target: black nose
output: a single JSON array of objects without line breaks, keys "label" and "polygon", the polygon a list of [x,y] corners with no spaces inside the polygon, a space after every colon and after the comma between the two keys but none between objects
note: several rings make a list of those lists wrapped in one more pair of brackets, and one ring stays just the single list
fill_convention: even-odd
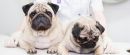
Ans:
[{"label": "black nose", "polygon": [[44,24],[41,22],[37,28],[39,30],[44,30]]},{"label": "black nose", "polygon": [[32,19],[32,28],[35,30],[40,31],[49,29],[51,26],[51,20],[48,19],[50,18],[48,18],[42,14],[37,15],[34,19],[33,21]]}]

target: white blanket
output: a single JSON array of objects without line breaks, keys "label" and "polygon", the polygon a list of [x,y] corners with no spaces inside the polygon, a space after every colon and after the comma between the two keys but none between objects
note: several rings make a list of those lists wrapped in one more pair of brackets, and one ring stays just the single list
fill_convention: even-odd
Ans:
[{"label": "white blanket", "polygon": [[[4,41],[8,39],[9,37],[4,35],[0,35],[0,55],[30,55],[26,53],[27,52],[22,49],[20,48],[5,48],[4,45]],[[114,46],[121,50],[119,53],[120,54],[103,54],[106,55],[130,55],[130,54],[125,51],[129,48],[130,48],[130,44],[126,43],[114,43]],[[50,55],[52,54],[47,54],[47,52],[46,54],[47,50],[38,50],[37,54],[34,55]],[[92,54],[78,54],[70,52],[70,55],[94,55]],[[54,53],[54,55],[55,55],[55,54]]]}]

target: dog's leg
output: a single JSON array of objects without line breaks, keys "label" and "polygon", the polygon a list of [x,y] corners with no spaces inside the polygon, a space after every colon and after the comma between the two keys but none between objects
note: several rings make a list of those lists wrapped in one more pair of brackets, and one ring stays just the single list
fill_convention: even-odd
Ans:
[{"label": "dog's leg", "polygon": [[67,49],[64,47],[66,46],[60,45],[58,47],[57,55],[69,55],[69,53]]},{"label": "dog's leg", "polygon": [[99,46],[95,51],[94,55],[103,55],[104,50],[103,47],[104,46]]},{"label": "dog's leg", "polygon": [[13,48],[18,46],[19,40],[19,38],[21,34],[20,30],[19,32],[14,32],[16,33],[12,34],[11,38],[10,38],[6,41],[5,41],[4,45],[5,43],[5,47]]},{"label": "dog's leg", "polygon": [[64,37],[62,32],[64,31],[61,31],[61,29],[58,25],[55,31],[53,31],[53,35],[52,36],[56,38],[54,40],[56,41],[52,41],[50,42],[55,44],[52,44],[52,46],[48,48],[47,53],[49,54],[53,54],[57,53],[58,49],[58,45],[59,45],[61,41],[62,43],[63,37]]},{"label": "dog's leg", "polygon": [[58,46],[57,45],[53,45],[55,46],[50,46],[52,47],[48,48],[47,53],[49,54],[53,54],[57,53],[58,48],[57,50]]},{"label": "dog's leg", "polygon": [[26,50],[28,52],[26,53],[33,54],[37,53],[36,49],[35,48],[32,44],[29,43],[24,41],[20,38],[20,34],[18,32],[12,35],[14,36],[10,37],[12,38],[10,39],[9,40],[5,42],[5,47],[13,48],[16,47],[20,47]]},{"label": "dog's leg", "polygon": [[30,43],[26,42],[22,40],[19,42],[19,47],[20,47],[27,51],[28,54],[36,54],[37,52],[37,51],[34,46],[35,45],[33,45]]},{"label": "dog's leg", "polygon": [[5,42],[5,47],[9,48],[13,48],[17,47],[19,42],[18,39],[14,38],[12,38],[6,41]]}]

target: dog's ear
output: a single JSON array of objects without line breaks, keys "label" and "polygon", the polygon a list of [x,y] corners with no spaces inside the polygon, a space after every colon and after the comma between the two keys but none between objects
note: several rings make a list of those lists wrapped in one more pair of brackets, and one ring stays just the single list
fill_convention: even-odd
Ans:
[{"label": "dog's ear", "polygon": [[96,28],[100,31],[101,35],[105,30],[105,29],[97,20],[96,23]]},{"label": "dog's ear", "polygon": [[84,27],[80,27],[78,23],[77,23],[73,26],[72,31],[72,35],[75,37],[79,37],[80,35],[81,30],[82,31]]},{"label": "dog's ear", "polygon": [[25,5],[22,7],[22,9],[25,15],[26,16],[30,8],[33,4],[34,3],[30,3]]},{"label": "dog's ear", "polygon": [[59,8],[59,6],[55,4],[51,3],[49,3],[47,4],[51,7],[55,14],[56,14]]}]

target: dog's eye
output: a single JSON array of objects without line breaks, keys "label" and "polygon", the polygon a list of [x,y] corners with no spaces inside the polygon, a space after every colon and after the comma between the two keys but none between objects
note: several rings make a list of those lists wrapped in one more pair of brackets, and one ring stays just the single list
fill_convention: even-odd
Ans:
[{"label": "dog's eye", "polygon": [[94,36],[96,37],[92,40],[97,41],[98,41],[98,36]]},{"label": "dog's eye", "polygon": [[32,18],[36,15],[36,11],[35,11],[31,13],[30,16]]},{"label": "dog's eye", "polygon": [[49,16],[52,17],[52,13],[49,11],[44,12]]}]

